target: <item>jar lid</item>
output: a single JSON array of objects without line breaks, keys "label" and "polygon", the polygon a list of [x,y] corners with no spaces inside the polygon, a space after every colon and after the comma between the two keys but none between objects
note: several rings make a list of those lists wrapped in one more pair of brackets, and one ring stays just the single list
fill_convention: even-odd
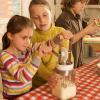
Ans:
[{"label": "jar lid", "polygon": [[68,65],[58,65],[57,69],[60,70],[64,71],[71,70],[72,70],[74,65],[72,64]]}]

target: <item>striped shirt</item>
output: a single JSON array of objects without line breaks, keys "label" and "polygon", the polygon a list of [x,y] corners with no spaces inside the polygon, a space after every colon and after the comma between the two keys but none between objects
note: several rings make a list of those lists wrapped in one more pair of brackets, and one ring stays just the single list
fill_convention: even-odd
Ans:
[{"label": "striped shirt", "polygon": [[3,85],[3,90],[4,88],[3,92],[8,95],[20,95],[24,93],[29,91],[31,89],[32,85],[32,78],[35,74],[36,73],[39,66],[41,62],[41,59],[37,58],[39,57],[35,57],[32,61],[30,53],[27,52],[22,55],[18,57],[17,57],[11,53],[6,51],[2,51],[1,53],[0,51],[0,68],[2,77]]}]

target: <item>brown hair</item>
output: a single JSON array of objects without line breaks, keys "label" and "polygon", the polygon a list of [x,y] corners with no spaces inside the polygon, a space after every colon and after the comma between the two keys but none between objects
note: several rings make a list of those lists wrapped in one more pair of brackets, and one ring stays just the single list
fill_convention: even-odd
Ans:
[{"label": "brown hair", "polygon": [[88,0],[62,0],[61,3],[61,4],[63,7],[64,8],[71,8],[74,4],[78,2],[87,3],[90,1]]},{"label": "brown hair", "polygon": [[31,20],[23,16],[18,15],[14,15],[9,21],[7,25],[7,30],[5,34],[3,35],[2,40],[3,46],[3,50],[8,48],[10,44],[10,41],[7,35],[9,31],[11,34],[15,34],[22,31],[24,29],[28,27],[32,27],[33,29],[33,25],[31,21],[29,21]]},{"label": "brown hair", "polygon": [[31,7],[34,5],[44,5],[48,7],[50,11],[51,9],[51,8],[47,0],[32,0],[30,3],[29,7],[29,11],[31,15]]}]

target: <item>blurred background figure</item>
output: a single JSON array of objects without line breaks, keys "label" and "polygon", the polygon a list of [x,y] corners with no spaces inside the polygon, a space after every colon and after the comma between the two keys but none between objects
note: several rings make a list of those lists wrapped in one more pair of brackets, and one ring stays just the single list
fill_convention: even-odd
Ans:
[{"label": "blurred background figure", "polygon": [[[74,35],[73,40],[72,50],[74,58],[74,66],[77,67],[82,65],[83,63],[83,41],[82,43],[83,39],[82,39],[85,35],[90,34],[95,34],[95,31],[99,29],[97,27],[94,23],[94,21],[86,27],[87,23],[86,25],[85,21],[83,26],[83,21],[81,17],[81,12],[85,9],[86,5],[89,1],[90,0],[62,0],[61,2],[62,8],[62,12],[58,18],[57,19],[55,23],[56,26],[59,26],[65,28],[66,30],[70,30]],[[82,29],[85,28],[84,30]]]}]

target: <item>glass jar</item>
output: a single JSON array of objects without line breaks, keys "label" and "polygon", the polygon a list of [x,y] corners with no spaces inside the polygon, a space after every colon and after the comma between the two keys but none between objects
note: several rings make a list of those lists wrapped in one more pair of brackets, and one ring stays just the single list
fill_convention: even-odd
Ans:
[{"label": "glass jar", "polygon": [[71,65],[58,65],[58,66],[55,70],[54,74],[50,77],[49,81],[49,85],[51,88],[51,90],[52,94],[62,100],[64,100],[74,97],[76,95],[76,91],[75,76],[75,72],[73,68],[73,64],[69,64]]}]

